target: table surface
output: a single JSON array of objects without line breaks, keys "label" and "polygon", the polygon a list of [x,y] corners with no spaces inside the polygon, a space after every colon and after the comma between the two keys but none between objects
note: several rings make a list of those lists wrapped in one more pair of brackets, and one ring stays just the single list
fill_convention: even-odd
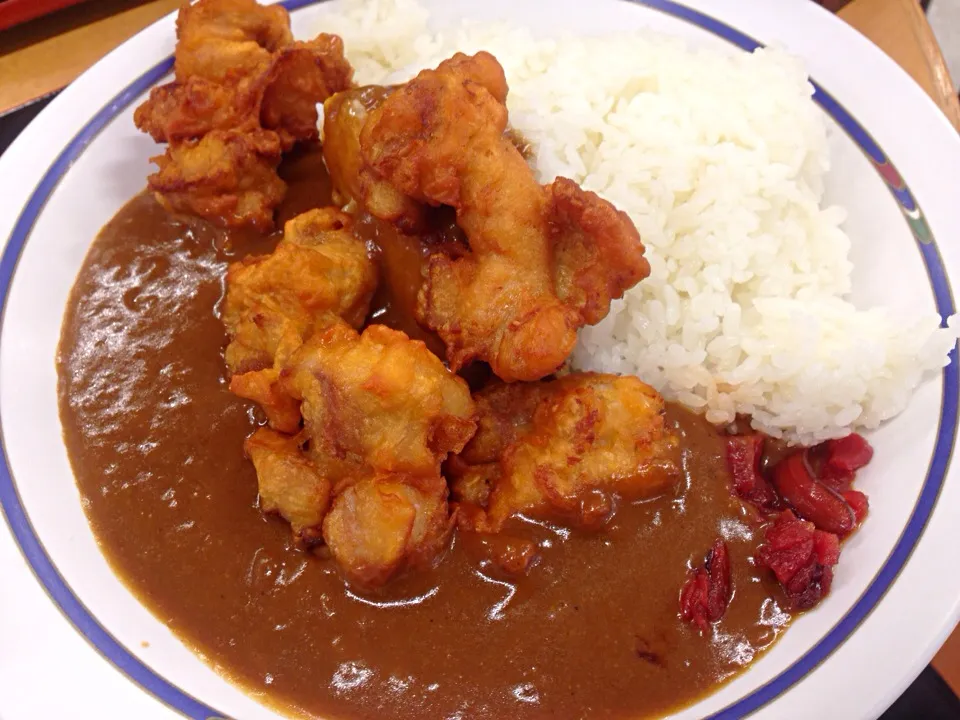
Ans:
[{"label": "table surface", "polygon": [[[50,16],[0,33],[0,115],[58,90],[70,82],[110,50],[160,17],[176,9],[182,0],[98,0],[80,4]],[[953,125],[960,131],[960,103],[934,35],[916,0],[854,0],[838,14],[896,60],[936,102]],[[934,660],[933,665],[956,693],[960,696],[960,631],[956,631]]]}]

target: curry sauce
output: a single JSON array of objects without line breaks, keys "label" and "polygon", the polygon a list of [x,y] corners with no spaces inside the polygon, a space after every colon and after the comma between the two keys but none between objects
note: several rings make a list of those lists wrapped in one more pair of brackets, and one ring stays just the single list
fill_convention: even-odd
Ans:
[{"label": "curry sauce", "polygon": [[[81,269],[65,315],[58,363],[60,404],[64,435],[88,519],[111,566],[140,600],[185,642],[221,672],[282,711],[324,718],[637,718],[658,715],[694,701],[743,668],[774,641],[790,621],[772,576],[753,567],[755,512],[731,495],[722,434],[701,418],[676,406],[668,408],[668,420],[683,437],[683,484],[676,494],[621,507],[605,530],[586,534],[530,521],[521,530],[539,546],[541,560],[526,577],[509,579],[482,564],[475,544],[457,538],[436,569],[401,579],[377,595],[359,595],[347,587],[323,551],[308,553],[295,546],[286,522],[260,514],[254,466],[243,457],[242,441],[263,421],[251,405],[230,394],[222,354],[227,338],[217,314],[227,265],[247,255],[270,252],[278,238],[220,230],[203,222],[170,215],[147,193],[129,202],[101,232]],[[725,539],[731,556],[733,596],[725,615],[706,636],[680,621],[678,597],[691,566],[698,566],[717,536]],[[329,185],[316,152],[286,161],[281,173],[290,186],[280,220],[329,201]],[[410,291],[378,294],[372,318],[408,332]],[[381,262],[418,264],[415,250],[384,244]]]}]

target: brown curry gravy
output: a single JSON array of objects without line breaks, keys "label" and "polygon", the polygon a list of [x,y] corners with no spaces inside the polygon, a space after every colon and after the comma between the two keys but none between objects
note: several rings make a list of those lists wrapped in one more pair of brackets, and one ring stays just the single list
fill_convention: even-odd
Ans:
[{"label": "brown curry gravy", "polygon": [[[84,263],[66,311],[58,360],[60,405],[64,434],[88,519],[111,566],[146,606],[213,666],[274,706],[301,715],[336,718],[635,718],[658,715],[695,700],[743,668],[775,639],[791,619],[778,605],[776,584],[755,570],[749,558],[755,546],[751,513],[730,495],[720,435],[702,419],[673,406],[667,414],[683,436],[686,486],[677,495],[620,507],[609,527],[591,535],[529,524],[526,531],[541,544],[542,559],[527,577],[512,581],[478,567],[476,556],[457,540],[435,571],[399,580],[383,596],[358,598],[347,589],[329,560],[295,549],[285,522],[259,513],[254,468],[242,455],[242,442],[258,423],[257,413],[227,390],[222,352],[227,338],[216,314],[227,264],[249,253],[268,252],[276,240],[223,232],[201,222],[171,217],[144,193],[131,200],[101,232]],[[734,595],[725,617],[704,637],[678,619],[678,596],[691,563],[698,566],[718,534],[726,538],[731,557]],[[329,190],[316,154],[306,154],[283,168],[291,189],[282,217],[326,202]],[[404,322],[381,293],[377,321],[393,324]]]}]

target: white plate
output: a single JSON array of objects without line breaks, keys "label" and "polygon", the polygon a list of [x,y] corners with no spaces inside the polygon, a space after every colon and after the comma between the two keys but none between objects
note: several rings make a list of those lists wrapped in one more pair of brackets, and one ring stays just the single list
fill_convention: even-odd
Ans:
[{"label": "white plate", "polygon": [[[109,570],[86,523],[60,436],[54,358],[66,296],[88,247],[100,227],[143,185],[154,143],[134,129],[131,112],[144,93],[169,70],[174,41],[173,17],[167,17],[121,46],[70,86],[28,127],[0,161],[0,237],[10,237],[0,265],[0,295],[5,303],[0,349],[0,418],[5,462],[0,463],[0,497],[11,531],[0,530],[0,710],[5,720],[47,717],[170,717],[175,709],[190,717],[269,718],[275,715],[216,675],[140,605]],[[684,7],[667,0],[561,0],[431,0],[440,25],[467,16],[479,19],[510,18],[543,34],[563,28],[594,32],[644,26],[734,50],[774,42],[805,58],[818,89],[816,99],[829,117],[834,170],[828,180],[828,200],[848,206],[855,264],[854,301],[953,313],[950,278],[960,278],[960,141],[941,113],[904,72],[860,35],[807,0],[766,3],[731,0],[690,0]],[[750,670],[679,717],[738,717],[755,709],[762,718],[865,718],[878,716],[922,669],[959,618],[960,584],[955,552],[960,538],[960,476],[949,464],[957,427],[958,367],[955,349],[951,366],[917,393],[906,412],[874,435],[877,454],[860,483],[871,497],[871,518],[845,548],[832,594],[819,608],[802,617],[777,645]],[[296,0],[294,31],[301,38],[319,31],[324,6]]]}]

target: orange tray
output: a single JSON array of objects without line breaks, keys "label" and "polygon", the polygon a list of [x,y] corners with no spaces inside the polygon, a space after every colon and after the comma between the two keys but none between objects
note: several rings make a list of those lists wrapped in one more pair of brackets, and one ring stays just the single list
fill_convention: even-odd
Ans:
[{"label": "orange tray", "polygon": [[0,31],[27,21],[84,1],[85,0],[0,0]]}]

